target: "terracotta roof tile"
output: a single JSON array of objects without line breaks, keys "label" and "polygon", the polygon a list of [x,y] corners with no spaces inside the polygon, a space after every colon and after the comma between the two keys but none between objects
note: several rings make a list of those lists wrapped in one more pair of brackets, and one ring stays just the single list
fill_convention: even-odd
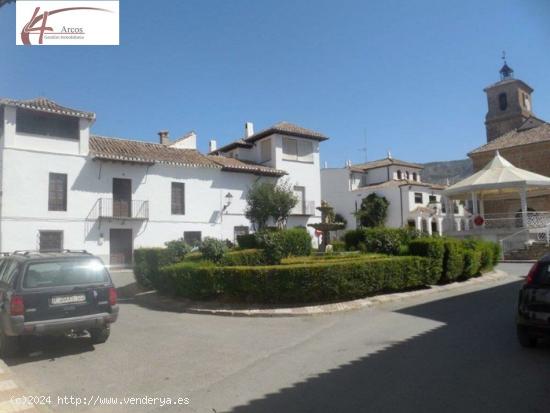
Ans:
[{"label": "terracotta roof tile", "polygon": [[440,189],[442,190],[446,188],[446,186],[442,185],[425,182],[420,182],[409,180],[391,180],[383,182],[364,186],[355,189],[352,191],[361,191],[367,189],[380,189],[385,188],[398,187],[408,185],[427,187],[434,189]]},{"label": "terracotta roof tile", "polygon": [[25,100],[19,100],[0,98],[0,106],[12,106],[21,108],[30,109],[46,112],[72,116],[80,117],[92,120],[95,119],[95,113],[91,112],[87,112],[62,106],[51,100],[40,97],[35,99]]},{"label": "terracotta roof tile", "polygon": [[208,158],[221,165],[223,170],[235,172],[242,172],[253,173],[258,175],[275,176],[283,176],[287,172],[266,166],[248,161],[223,156],[209,155]]},{"label": "terracotta roof tile", "polygon": [[184,166],[220,168],[220,165],[197,151],[192,149],[182,149],[170,147],[164,145],[146,142],[98,136],[90,136],[90,152],[93,157],[99,159],[150,164],[161,163]]},{"label": "terracotta roof tile", "polygon": [[543,123],[542,125],[526,129],[523,126],[515,130],[511,131],[472,151],[468,155],[512,147],[516,146],[525,145],[542,142],[550,141],[550,123]]},{"label": "terracotta roof tile", "polygon": [[284,121],[276,124],[249,137],[244,139],[245,142],[251,143],[264,137],[273,134],[279,133],[281,134],[308,138],[320,141],[328,140],[328,137],[323,134],[319,132],[296,125],[289,122]]},{"label": "terracotta roof tile", "polygon": [[393,165],[403,166],[408,167],[420,169],[425,168],[421,165],[417,164],[396,159],[392,158],[387,158],[368,162],[361,164],[356,164],[351,166],[352,169],[358,171],[363,171],[371,169]]}]

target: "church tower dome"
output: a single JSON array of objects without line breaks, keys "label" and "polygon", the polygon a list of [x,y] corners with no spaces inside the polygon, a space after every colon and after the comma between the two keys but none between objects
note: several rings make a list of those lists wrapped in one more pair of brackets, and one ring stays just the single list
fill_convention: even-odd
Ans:
[{"label": "church tower dome", "polygon": [[532,88],[521,80],[514,78],[514,70],[506,63],[506,57],[503,53],[503,65],[499,72],[500,74],[500,81],[487,87],[484,90],[487,96],[488,106],[488,110],[485,120],[487,139],[487,143],[512,130],[519,128],[526,120],[533,116],[531,100]]}]

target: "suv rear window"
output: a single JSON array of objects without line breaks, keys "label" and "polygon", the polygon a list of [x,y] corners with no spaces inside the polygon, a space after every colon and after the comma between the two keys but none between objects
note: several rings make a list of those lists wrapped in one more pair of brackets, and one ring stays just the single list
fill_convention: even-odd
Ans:
[{"label": "suv rear window", "polygon": [[64,260],[33,263],[29,264],[23,282],[23,287],[31,289],[36,288],[89,284],[104,283],[109,281],[108,272],[99,259],[91,259],[69,260]]}]

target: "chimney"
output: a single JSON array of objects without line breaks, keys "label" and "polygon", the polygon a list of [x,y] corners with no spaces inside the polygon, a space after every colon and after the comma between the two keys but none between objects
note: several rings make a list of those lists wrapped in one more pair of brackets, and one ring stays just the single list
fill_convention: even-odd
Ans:
[{"label": "chimney", "polygon": [[209,154],[217,149],[217,144],[216,140],[213,139],[209,141]]},{"label": "chimney", "polygon": [[245,138],[247,138],[253,135],[254,135],[254,127],[252,122],[246,122],[245,125]]},{"label": "chimney", "polygon": [[169,131],[165,130],[163,130],[158,132],[159,138],[159,143],[163,145],[169,145]]}]

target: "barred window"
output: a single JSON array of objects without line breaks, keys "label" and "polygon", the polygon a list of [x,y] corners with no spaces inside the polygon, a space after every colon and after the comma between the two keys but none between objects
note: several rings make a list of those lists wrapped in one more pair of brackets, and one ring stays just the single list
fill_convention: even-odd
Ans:
[{"label": "barred window", "polygon": [[177,182],[172,182],[171,210],[172,215],[185,215],[185,184]]},{"label": "barred window", "polygon": [[53,173],[49,173],[49,188],[48,211],[67,211],[67,174]]}]

